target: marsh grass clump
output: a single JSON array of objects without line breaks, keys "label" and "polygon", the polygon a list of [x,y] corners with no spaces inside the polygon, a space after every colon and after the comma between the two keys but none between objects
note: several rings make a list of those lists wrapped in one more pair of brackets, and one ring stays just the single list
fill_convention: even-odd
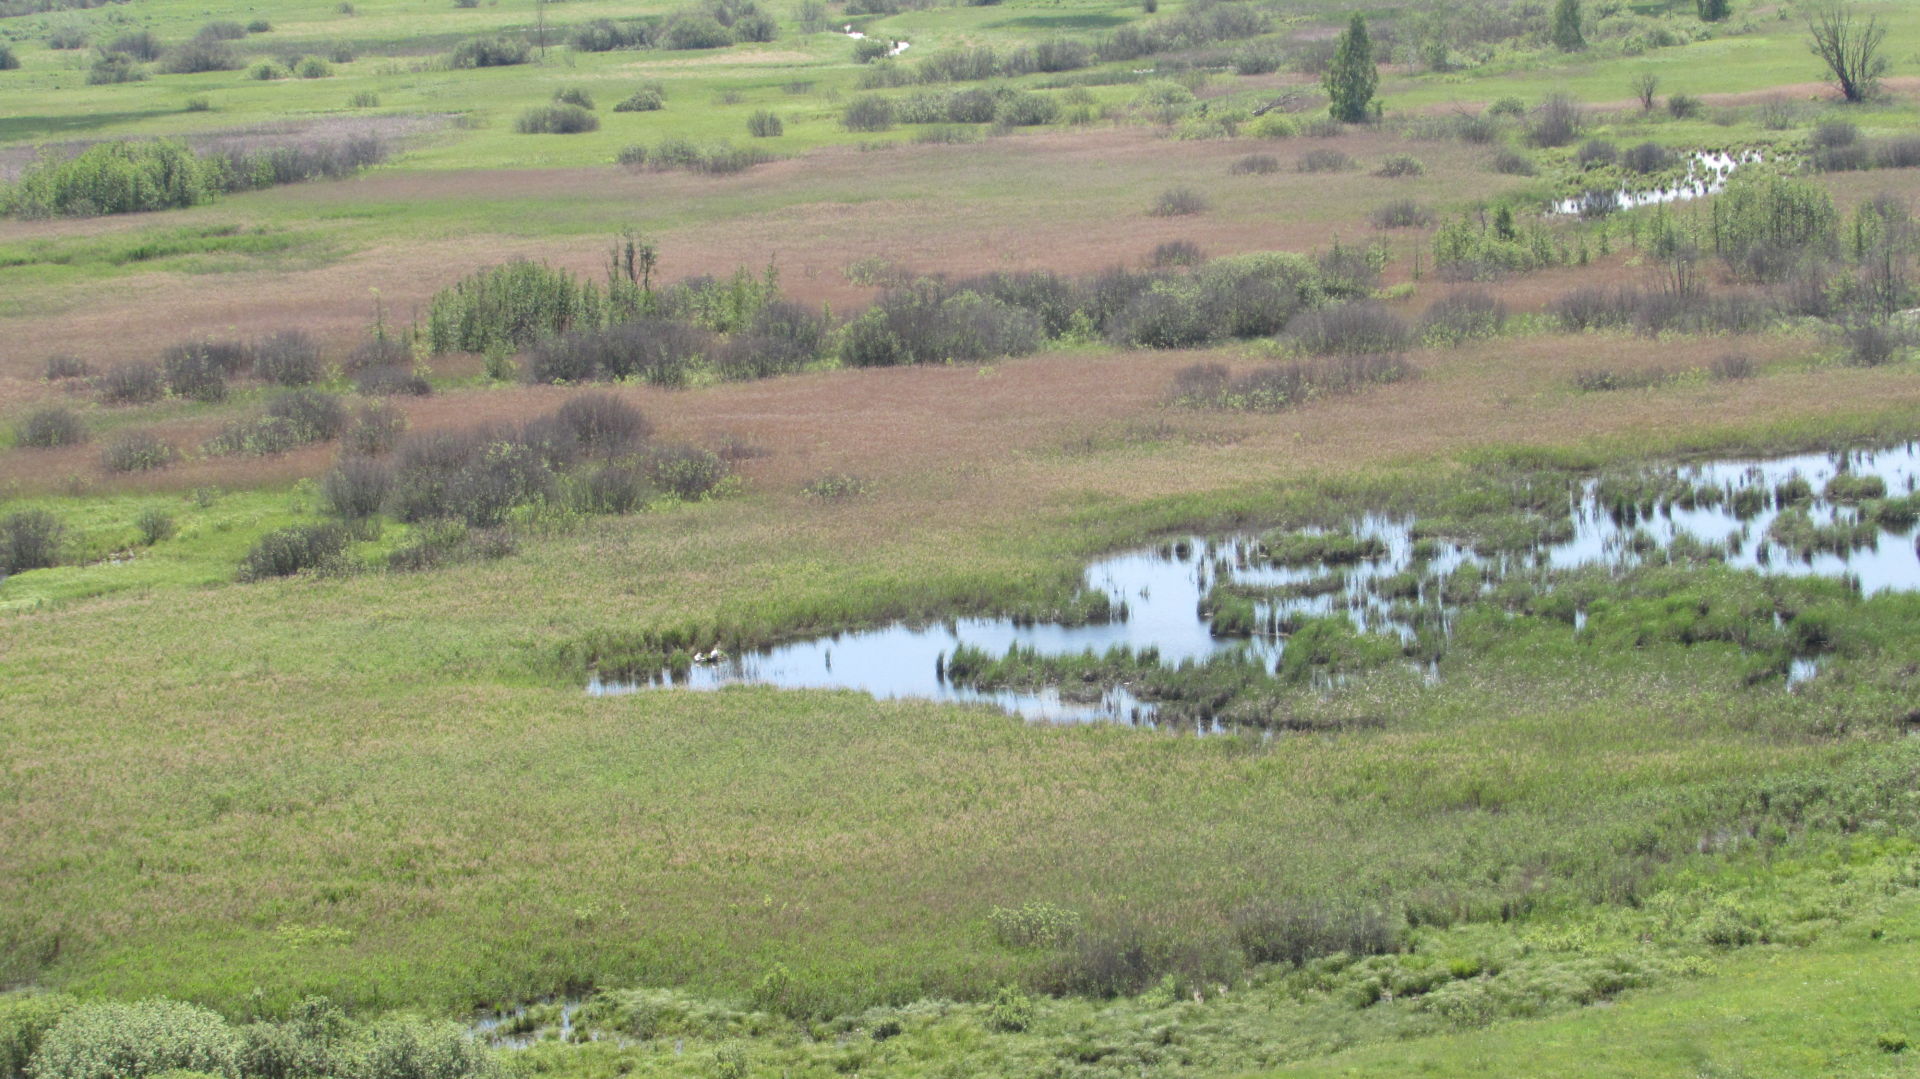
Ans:
[{"label": "marsh grass clump", "polygon": [[1657,367],[1637,370],[1623,370],[1607,368],[1591,368],[1576,372],[1572,379],[1574,388],[1582,392],[1603,392],[1652,389],[1666,385],[1682,378],[1685,373],[1669,369]]},{"label": "marsh grass clump", "polygon": [[141,538],[142,545],[150,547],[172,537],[177,532],[177,522],[172,513],[159,507],[150,506],[142,510],[135,518],[134,525]]},{"label": "marsh grass clump", "polygon": [[1175,240],[1161,243],[1155,246],[1148,259],[1148,265],[1155,268],[1190,267],[1202,264],[1205,260],[1204,252],[1195,242],[1188,240]]},{"label": "marsh grass clump", "polygon": [[149,403],[159,400],[165,392],[166,380],[159,367],[151,363],[131,362],[112,366],[98,379],[98,387],[102,400],[107,403],[124,405]]},{"label": "marsh grass clump", "polygon": [[1196,215],[1205,212],[1208,208],[1208,200],[1197,191],[1186,187],[1178,187],[1164,191],[1157,196],[1148,211],[1150,215],[1159,217]]},{"label": "marsh grass clump", "polygon": [[1422,228],[1431,226],[1435,220],[1434,212],[1428,207],[1411,199],[1396,199],[1381,206],[1370,212],[1369,221],[1374,227],[1383,229]]},{"label": "marsh grass clump", "polygon": [[1750,357],[1742,353],[1732,352],[1719,355],[1710,363],[1709,376],[1717,380],[1738,380],[1750,378],[1756,373],[1756,366]]},{"label": "marsh grass clump", "polygon": [[1259,547],[1262,557],[1276,565],[1295,566],[1320,564],[1333,565],[1350,565],[1365,561],[1376,561],[1388,557],[1389,551],[1384,541],[1374,536],[1362,537],[1350,532],[1338,531],[1283,531],[1269,532],[1261,537]]},{"label": "marsh grass clump", "polygon": [[779,116],[770,110],[757,110],[748,117],[747,126],[751,136],[759,138],[780,137],[784,132],[784,125]]},{"label": "marsh grass clump", "polygon": [[61,521],[47,510],[31,509],[13,512],[0,519],[0,579],[12,574],[34,569],[51,567],[57,564],[66,531]]},{"label": "marsh grass clump", "polygon": [[351,541],[351,535],[340,524],[328,523],[295,526],[267,533],[248,552],[241,564],[240,580],[257,581],[272,577],[286,577],[305,571],[321,568],[342,555]]},{"label": "marsh grass clump", "polygon": [[1516,176],[1529,177],[1536,175],[1537,169],[1531,158],[1524,154],[1513,150],[1502,150],[1496,154],[1490,163],[1491,170],[1499,174]]},{"label": "marsh grass clump", "polygon": [[1318,148],[1303,154],[1296,163],[1297,170],[1303,173],[1320,173],[1353,171],[1359,167],[1358,162],[1350,155],[1342,151],[1329,148]]},{"label": "marsh grass clump", "polygon": [[1319,358],[1264,366],[1233,378],[1223,364],[1196,364],[1175,374],[1172,397],[1175,405],[1260,412],[1275,412],[1303,405],[1319,398],[1357,393],[1371,386],[1393,383],[1412,377],[1413,368],[1398,355],[1351,355]]},{"label": "marsh grass clump", "polygon": [[166,467],[178,459],[178,453],[174,446],[149,431],[130,431],[117,436],[103,449],[102,464],[109,472],[124,473],[150,471]]},{"label": "marsh grass clump", "polygon": [[1423,162],[1409,154],[1397,153],[1388,156],[1375,171],[1373,175],[1390,178],[1418,177],[1424,175],[1426,170]]},{"label": "marsh grass clump", "polygon": [[1238,908],[1232,915],[1234,939],[1248,960],[1257,963],[1289,963],[1298,965],[1319,957],[1341,953],[1356,956],[1382,955],[1400,951],[1405,925],[1371,907],[1331,908],[1325,904],[1300,901],[1260,900]]},{"label": "marsh grass clump", "polygon": [[1230,167],[1229,172],[1233,175],[1268,175],[1278,172],[1280,168],[1280,161],[1276,156],[1269,154],[1250,154],[1237,159]]},{"label": "marsh grass clump", "polygon": [[1488,290],[1477,288],[1460,288],[1436,299],[1431,303],[1418,322],[1417,332],[1421,341],[1430,346],[1456,346],[1468,341],[1495,336],[1503,330],[1507,317],[1506,305]]},{"label": "marsh grass clump", "polygon": [[551,104],[533,108],[523,112],[515,121],[515,131],[522,134],[576,134],[597,130],[600,126],[598,118],[581,106],[570,104]]},{"label": "marsh grass clump", "polygon": [[90,365],[80,358],[70,354],[54,354],[47,358],[44,365],[44,377],[48,382],[82,378],[91,373]]},{"label": "marsh grass clump", "polygon": [[646,471],[641,465],[629,460],[609,462],[575,477],[571,490],[573,505],[581,512],[605,515],[623,515],[633,513],[645,507],[654,494],[654,489]]},{"label": "marsh grass clump", "polygon": [[57,405],[33,410],[15,425],[15,444],[22,447],[37,448],[55,448],[83,443],[87,437],[86,426],[79,416],[69,409]]}]

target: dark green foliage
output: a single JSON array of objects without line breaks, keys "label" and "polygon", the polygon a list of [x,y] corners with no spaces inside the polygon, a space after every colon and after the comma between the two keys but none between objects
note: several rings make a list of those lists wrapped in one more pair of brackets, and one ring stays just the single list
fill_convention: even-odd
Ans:
[{"label": "dark green foliage", "polygon": [[573,104],[553,104],[529,109],[516,118],[515,129],[520,134],[577,134],[596,130],[600,127],[599,119],[586,109]]},{"label": "dark green foliage", "polygon": [[727,379],[747,379],[768,377],[801,369],[819,359],[827,346],[828,322],[823,314],[785,300],[771,300],[760,307],[749,326],[730,335],[724,344],[714,350],[711,359],[716,370]]},{"label": "dark green foliage", "polygon": [[104,448],[102,462],[108,471],[124,473],[155,470],[172,464],[179,455],[171,444],[147,431],[133,431],[120,434]]},{"label": "dark green foliage", "polygon": [[345,529],[334,522],[285,528],[268,533],[259,540],[243,559],[240,574],[241,580],[259,580],[271,577],[282,577],[321,567],[344,552],[351,538]]},{"label": "dark green foliage", "polygon": [[79,1006],[79,1002],[66,994],[50,993],[29,990],[0,993],[0,1079],[28,1079],[30,1060],[46,1034],[66,1015]]},{"label": "dark green foliage", "polygon": [[1723,21],[1728,18],[1731,12],[1731,0],[1696,0],[1698,15],[1703,21],[1712,22]]},{"label": "dark green foliage", "polygon": [[524,40],[502,37],[469,40],[456,47],[449,57],[449,66],[457,69],[515,65],[527,62],[531,51],[529,46]]},{"label": "dark green foliage", "polygon": [[892,49],[891,43],[875,37],[864,37],[853,42],[853,57],[856,63],[867,64],[887,57]]},{"label": "dark green foliage", "polygon": [[109,85],[141,81],[147,78],[147,73],[134,58],[125,53],[102,51],[95,56],[89,66],[86,82],[90,85]]},{"label": "dark green foliage", "polygon": [[58,562],[59,552],[64,536],[64,526],[55,516],[44,510],[25,510],[12,513],[0,519],[0,577],[28,570],[53,566]]},{"label": "dark green foliage", "polygon": [[734,43],[733,33],[711,15],[697,11],[688,11],[675,16],[669,21],[657,40],[659,47],[671,50],[690,50],[723,48]]},{"label": "dark green foliage", "polygon": [[5,193],[8,212],[32,216],[108,214],[179,208],[194,205],[210,195],[199,159],[181,142],[168,140],[136,142],[103,142],[64,160],[43,159],[28,168]]},{"label": "dark green foliage", "polygon": [[85,441],[87,436],[86,426],[77,414],[62,406],[51,406],[34,410],[17,423],[15,430],[15,441],[17,446],[37,448],[52,448],[77,444]]},{"label": "dark green foliage", "polygon": [[849,132],[875,132],[887,130],[893,126],[894,114],[892,103],[888,99],[870,95],[856,98],[847,105],[842,115],[842,124]]},{"label": "dark green foliage", "polygon": [[1332,60],[1322,80],[1331,101],[1329,112],[1333,119],[1346,123],[1359,123],[1369,118],[1379,79],[1365,18],[1355,13],[1348,28],[1338,39]]},{"label": "dark green foliage", "polygon": [[1556,0],[1550,37],[1554,46],[1565,53],[1583,50],[1586,46],[1582,25],[1581,0]]},{"label": "dark green foliage", "polygon": [[20,62],[10,45],[4,42],[0,42],[0,71],[13,70],[20,67]]},{"label": "dark green foliage", "polygon": [[1707,239],[1710,249],[1740,275],[1763,280],[1782,280],[1807,258],[1828,255],[1836,248],[1839,219],[1830,195],[1816,182],[1775,173],[1757,175],[1738,174],[1712,204]]},{"label": "dark green foliage", "polygon": [[165,378],[157,365],[147,363],[134,362],[116,365],[108,369],[98,380],[98,387],[103,401],[112,404],[142,404],[158,400],[165,392]]}]

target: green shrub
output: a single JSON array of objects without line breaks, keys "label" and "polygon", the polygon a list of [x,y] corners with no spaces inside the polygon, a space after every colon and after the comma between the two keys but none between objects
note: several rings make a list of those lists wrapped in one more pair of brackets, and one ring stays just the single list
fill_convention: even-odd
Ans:
[{"label": "green shrub", "polygon": [[778,137],[784,133],[784,125],[779,116],[770,110],[758,110],[748,117],[748,131],[754,137]]},{"label": "green shrub", "polygon": [[258,580],[270,577],[288,576],[321,566],[345,551],[350,539],[345,529],[334,523],[290,527],[270,532],[258,541],[241,562],[241,580]]},{"label": "green shrub", "polygon": [[354,453],[366,456],[377,456],[387,453],[397,445],[407,426],[406,415],[397,407],[385,401],[375,401],[363,405],[355,410],[352,422],[344,436],[344,448]]},{"label": "green shrub", "polygon": [[645,440],[651,433],[652,425],[636,408],[609,392],[587,392],[574,395],[555,412],[554,420],[586,452],[604,454],[617,453]]},{"label": "green shrub", "polygon": [[522,113],[515,122],[515,130],[522,134],[573,134],[594,131],[600,127],[598,118],[586,109],[573,104],[555,104],[533,108]]},{"label": "green shrub", "polygon": [[603,299],[596,286],[578,281],[568,272],[518,258],[506,264],[471,275],[434,296],[428,312],[427,339],[434,353],[461,351],[483,353],[495,348],[523,350],[544,335],[562,334],[576,326],[595,327],[602,321]]},{"label": "green shrub", "polygon": [[79,1006],[79,1002],[70,996],[29,990],[0,993],[0,1079],[27,1079],[29,1062],[46,1034],[65,1016]]},{"label": "green shrub", "polygon": [[98,385],[103,401],[112,404],[143,404],[158,400],[165,393],[165,379],[159,367],[149,363],[134,362],[117,365],[108,369],[99,379]]},{"label": "green shrub", "polygon": [[1375,175],[1390,178],[1415,177],[1424,175],[1426,166],[1417,158],[1408,154],[1401,153],[1389,155],[1375,171]]},{"label": "green shrub", "polygon": [[254,375],[263,381],[287,387],[305,386],[320,379],[322,372],[318,343],[306,332],[299,330],[277,331],[254,343],[249,352]]},{"label": "green shrub", "polygon": [[52,406],[35,410],[22,419],[16,426],[16,444],[23,447],[52,448],[77,444],[86,441],[87,431],[80,417],[65,407]]},{"label": "green shrub", "polygon": [[200,161],[181,141],[164,140],[100,142],[67,159],[42,159],[27,168],[7,193],[7,210],[29,216],[110,214],[182,208],[204,201],[214,193]]},{"label": "green shrub", "polygon": [[986,1019],[988,1028],[1003,1033],[1017,1033],[1025,1031],[1033,1023],[1036,1012],[1034,1001],[1017,987],[1009,985],[1001,987],[988,1007]]},{"label": "green shrub", "polygon": [[150,62],[159,58],[164,51],[163,43],[151,31],[139,30],[121,34],[103,46],[104,51],[123,54],[141,62]]},{"label": "green shrub", "polygon": [[666,446],[653,449],[644,457],[649,480],[658,488],[681,499],[691,501],[703,498],[714,492],[730,473],[727,463],[717,455],[703,449],[684,446]]},{"label": "green shrub", "polygon": [[90,85],[108,85],[141,81],[147,78],[147,73],[132,56],[120,52],[102,51],[96,55],[89,65],[86,81]]},{"label": "green shrub", "polygon": [[176,531],[176,521],[172,514],[158,507],[148,507],[140,512],[135,519],[135,528],[140,534],[144,546],[152,546],[173,536]]},{"label": "green shrub", "polygon": [[1208,201],[1204,196],[1190,188],[1178,187],[1164,191],[1155,199],[1148,212],[1153,216],[1184,216],[1202,213],[1208,208]]},{"label": "green shrub", "polygon": [[664,93],[658,86],[648,86],[636,91],[614,107],[614,112],[658,111],[664,107]]},{"label": "green shrub", "polygon": [[1082,921],[1080,913],[1046,902],[1030,902],[1016,908],[993,907],[988,916],[988,926],[996,942],[1008,948],[1054,948],[1064,945],[1080,932]]},{"label": "green shrub", "polygon": [[191,74],[239,69],[241,63],[233,48],[225,40],[197,38],[170,48],[163,53],[160,62],[160,70],[167,74]]},{"label": "green shrub", "polygon": [[449,56],[449,66],[457,69],[515,65],[527,62],[531,49],[525,41],[502,36],[488,39],[472,39],[457,46]]},{"label": "green shrub", "polygon": [[591,96],[584,88],[570,87],[556,90],[552,99],[555,104],[576,106],[583,109],[592,110],[596,107]]},{"label": "green shrub", "polygon": [[391,1019],[373,1025],[356,1039],[348,1074],[357,1079],[498,1079],[505,1074],[498,1062],[456,1023],[413,1019]]},{"label": "green shrub", "polygon": [[227,367],[222,357],[210,345],[182,344],[169,347],[162,355],[162,369],[165,375],[169,392],[177,396],[204,402],[216,402],[225,400],[227,393],[226,377]]},{"label": "green shrub", "polygon": [[69,23],[50,28],[45,40],[48,47],[57,50],[75,50],[85,48],[90,41],[84,26],[78,23]]},{"label": "green shrub", "polygon": [[292,73],[297,77],[303,79],[314,79],[330,77],[333,73],[331,65],[324,59],[316,56],[307,56],[300,59],[292,68]]},{"label": "green shrub", "polygon": [[888,99],[871,95],[856,98],[845,107],[842,116],[842,124],[849,132],[876,132],[890,129],[894,122],[894,107]]},{"label": "green shrub", "polygon": [[58,519],[45,510],[26,510],[12,513],[0,519],[0,577],[22,571],[53,566],[57,563],[65,528]]},{"label": "green shrub", "polygon": [[711,15],[697,11],[686,11],[672,18],[661,33],[659,40],[660,47],[672,50],[686,50],[722,48],[734,43],[734,34]]},{"label": "green shrub", "polygon": [[20,67],[20,62],[10,45],[4,42],[0,42],[0,71],[13,70]]},{"label": "green shrub", "polygon": [[155,470],[172,464],[179,455],[171,444],[146,431],[132,431],[121,434],[105,447],[102,458],[103,467],[112,472],[123,473]]},{"label": "green shrub", "polygon": [[133,1003],[92,1003],[77,1008],[45,1035],[33,1060],[33,1079],[139,1079],[178,1069],[206,1072],[222,1076],[234,1074],[239,1039],[219,1014],[184,1002],[152,1000]]}]

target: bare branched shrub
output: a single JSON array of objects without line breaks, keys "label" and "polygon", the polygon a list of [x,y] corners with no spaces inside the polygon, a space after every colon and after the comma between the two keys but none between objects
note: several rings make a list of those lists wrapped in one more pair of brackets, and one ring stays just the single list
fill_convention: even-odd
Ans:
[{"label": "bare branched shrub", "polygon": [[397,406],[385,401],[375,401],[362,405],[357,409],[343,439],[345,449],[361,456],[379,456],[391,451],[397,445],[407,426],[406,416]]},{"label": "bare branched shrub", "polygon": [[243,559],[240,578],[250,581],[286,576],[321,567],[344,552],[351,538],[345,529],[333,522],[313,525],[296,526],[271,532],[261,538]]},{"label": "bare branched shrub", "polygon": [[1187,240],[1175,240],[1158,244],[1149,255],[1148,265],[1157,268],[1196,266],[1205,261],[1204,252],[1195,242]]},{"label": "bare branched shrub", "polygon": [[15,441],[18,446],[36,448],[54,448],[82,443],[86,440],[87,433],[85,425],[78,415],[64,407],[54,406],[34,410],[20,420],[15,427]]},{"label": "bare branched shrub", "polygon": [[165,392],[165,379],[159,367],[148,363],[133,362],[120,364],[110,368],[99,378],[98,385],[102,400],[111,404],[143,404],[158,400]]},{"label": "bare branched shrub", "polygon": [[1436,299],[1428,308],[1420,320],[1418,330],[1421,340],[1430,345],[1453,346],[1470,340],[1494,336],[1503,329],[1507,315],[1505,304],[1487,290],[1475,288],[1462,288]]},{"label": "bare branched shrub", "polygon": [[555,418],[587,452],[608,455],[619,453],[648,438],[653,426],[636,408],[612,394],[603,392],[586,392],[572,397],[557,410]]},{"label": "bare branched shrub", "polygon": [[1429,207],[1410,199],[1396,199],[1377,208],[1369,214],[1370,223],[1377,228],[1387,229],[1404,228],[1423,228],[1433,225],[1436,216]]},{"label": "bare branched shrub", "polygon": [[1298,159],[1297,166],[1298,171],[1306,173],[1318,173],[1351,171],[1358,168],[1358,163],[1348,154],[1342,151],[1328,148],[1320,148],[1309,151]]},{"label": "bare branched shrub", "polygon": [[79,357],[68,354],[56,354],[48,357],[45,363],[45,378],[50,381],[56,381],[86,377],[90,372],[90,366]]},{"label": "bare branched shrub", "polygon": [[1149,210],[1151,216],[1183,216],[1199,214],[1207,210],[1208,202],[1204,196],[1191,188],[1179,187],[1163,191],[1154,201]]},{"label": "bare branched shrub", "polygon": [[295,329],[275,332],[255,343],[251,351],[254,375],[264,381],[290,387],[307,385],[318,380],[322,374],[318,343],[304,331]]},{"label": "bare branched shrub", "polygon": [[1565,146],[1576,140],[1584,129],[1584,117],[1578,101],[1567,94],[1556,94],[1548,97],[1536,111],[1528,130],[1528,140],[1534,145],[1547,148]]},{"label": "bare branched shrub", "polygon": [[1361,301],[1306,312],[1294,318],[1287,326],[1288,338],[1301,350],[1311,355],[1354,354],[1384,354],[1403,351],[1411,341],[1411,335],[1405,323],[1377,304]]},{"label": "bare branched shrub", "polygon": [[322,491],[330,511],[346,520],[355,521],[369,519],[381,511],[393,482],[393,470],[387,463],[357,455],[342,457],[322,481]]},{"label": "bare branched shrub", "polygon": [[1272,154],[1250,154],[1236,160],[1230,167],[1230,175],[1266,175],[1278,172],[1280,168],[1279,159]]}]

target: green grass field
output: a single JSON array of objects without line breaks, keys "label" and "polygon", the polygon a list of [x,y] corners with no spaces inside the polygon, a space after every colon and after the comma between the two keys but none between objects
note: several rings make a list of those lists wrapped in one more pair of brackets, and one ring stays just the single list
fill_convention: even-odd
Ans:
[{"label": "green grass field", "polygon": [[[569,50],[570,27],[676,11],[578,0],[536,8],[394,0],[231,9],[150,0],[0,18],[20,66],[0,72],[0,176],[26,168],[35,147],[81,140],[382,129],[394,156],[352,178],[262,187],[163,212],[0,220],[0,523],[45,512],[65,526],[59,563],[0,579],[0,991],[0,1079],[24,1075],[30,993],[203,1003],[235,1024],[284,1019],[324,994],[361,1022],[514,1008],[535,1046],[496,1054],[512,1074],[570,1076],[1901,1075],[1920,1021],[1907,995],[1920,930],[1914,593],[1862,597],[1841,583],[1766,583],[1706,561],[1589,577],[1595,631],[1576,632],[1538,595],[1491,589],[1460,613],[1432,684],[1399,664],[1285,694],[1314,730],[1191,735],[1111,724],[1034,724],[984,708],[760,686],[589,697],[584,657],[612,640],[747,645],[905,621],[1064,608],[1088,559],[1178,536],[1338,522],[1370,510],[1436,513],[1662,462],[1883,446],[1920,437],[1914,344],[1885,316],[1890,353],[1867,363],[1838,315],[1778,311],[1757,323],[1568,331],[1559,306],[1580,289],[1651,288],[1672,265],[1650,220],[1707,221],[1714,204],[1586,222],[1545,220],[1532,208],[1579,185],[1582,140],[1802,152],[1819,123],[1847,117],[1874,146],[1911,130],[1916,10],[1886,2],[1890,96],[1859,108],[1826,101],[1794,11],[1753,2],[1705,39],[1640,51],[1619,28],[1695,31],[1691,4],[1636,5],[1594,16],[1585,54],[1507,36],[1458,72],[1391,59],[1378,129],[1260,135],[1250,109],[1278,98],[1296,130],[1325,110],[1303,60],[1349,13],[1324,2],[1271,4],[1262,34],[986,83],[1033,89],[1084,115],[940,146],[840,123],[865,71],[839,26],[912,42],[901,68],[965,45],[1007,50],[1204,15],[1209,6],[1022,1],[866,14],[775,8],[777,39],[710,50]],[[56,353],[101,371],[187,341],[307,330],[321,349],[320,390],[363,404],[347,359],[376,321],[433,392],[394,400],[414,437],[540,421],[582,388],[521,383],[530,351],[436,355],[413,333],[441,288],[514,256],[548,261],[596,281],[621,228],[658,242],[664,279],[773,267],[782,292],[837,324],[873,304],[889,276],[1052,270],[1083,282],[1179,240],[1213,255],[1379,249],[1359,294],[1415,327],[1435,299],[1481,288],[1504,303],[1501,328],[1459,343],[1405,343],[1412,376],[1261,413],[1178,404],[1173,388],[1199,362],[1240,373],[1302,357],[1297,339],[1272,333],[1169,349],[1132,347],[1084,325],[1015,356],[867,369],[822,351],[777,378],[727,378],[716,334],[684,388],[621,382],[608,391],[652,420],[654,442],[729,449],[733,476],[704,498],[648,490],[632,513],[594,514],[556,494],[499,514],[497,553],[405,573],[386,564],[441,533],[387,512],[314,573],[243,582],[241,560],[269,533],[330,521],[324,477],[346,451],[327,438],[271,455],[217,455],[209,440],[278,393],[240,375],[222,400],[108,404],[85,378],[44,378]],[[222,18],[272,24],[234,43],[246,61],[348,52],[327,78],[259,80],[239,69],[86,86],[89,50],[48,48],[49,32],[150,30],[171,44]],[[1433,261],[1438,224],[1504,207],[1570,254],[1476,282],[1447,281]],[[1442,132],[1453,112],[1561,92],[1603,108],[1568,146],[1533,148],[1515,118],[1478,143]],[[1820,674],[1790,686],[1716,622],[1759,601],[1818,639]],[[760,145],[783,158],[727,177],[618,168],[619,148],[673,137]],[[1912,167],[1815,174],[1844,237],[1876,197],[1911,203]],[[1857,278],[1912,306],[1911,233],[1890,226],[1885,278],[1836,241],[1826,295],[1850,304]],[[508,68],[450,69],[440,59],[461,41],[544,24],[547,54]],[[602,127],[585,135],[516,135],[513,118],[569,86],[590,92]],[[102,451],[135,431],[157,432],[181,457],[152,472],[111,472]],[[1709,293],[1777,304],[1787,291],[1703,253]],[[27,417],[56,405],[77,415],[88,440],[51,450],[22,445]],[[1628,83],[1650,69],[1669,93],[1707,96],[1697,116],[1641,115]],[[1407,42],[1444,11],[1392,4],[1368,14]],[[1416,199],[1428,224],[1382,228],[1377,208]],[[657,80],[665,109],[616,114],[613,103]],[[1232,74],[1245,49],[1285,51],[1277,72]],[[1154,196],[1187,187],[1200,213],[1152,216]],[[747,115],[777,111],[786,134],[749,140]],[[1536,177],[1493,172],[1499,149],[1527,153]],[[1419,177],[1376,175],[1398,153],[1420,158]],[[1314,150],[1351,154],[1346,171],[1310,171]],[[158,512],[172,527],[149,543],[137,523]]]}]

